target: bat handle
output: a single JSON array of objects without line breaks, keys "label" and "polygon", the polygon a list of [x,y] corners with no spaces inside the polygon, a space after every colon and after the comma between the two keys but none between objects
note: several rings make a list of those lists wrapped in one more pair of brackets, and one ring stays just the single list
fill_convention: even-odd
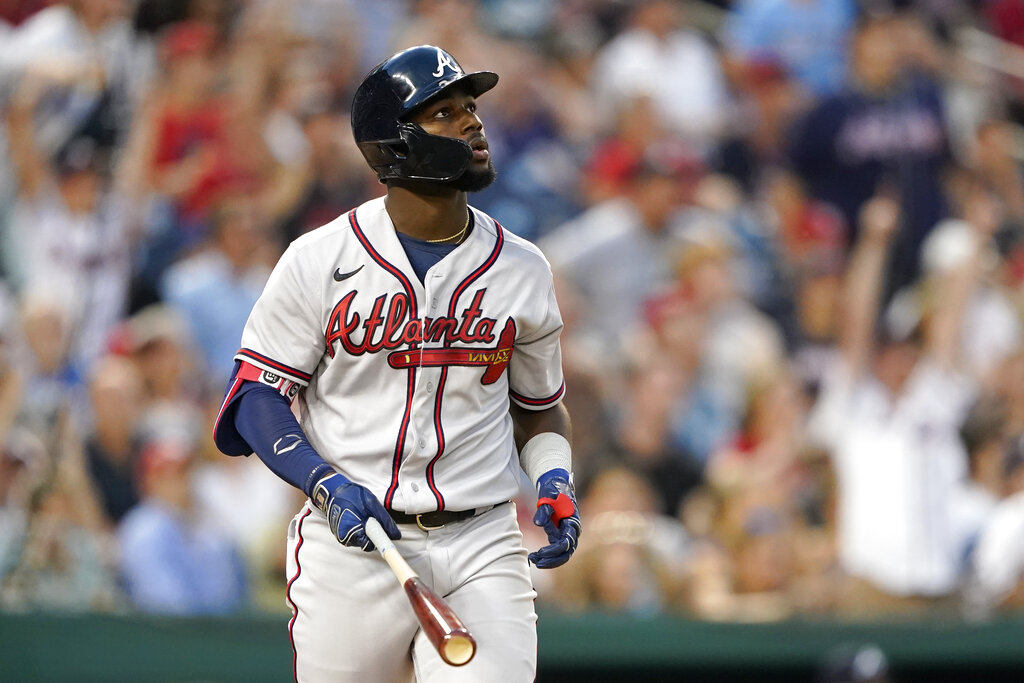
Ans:
[{"label": "bat handle", "polygon": [[416,572],[409,566],[399,553],[392,540],[383,529],[378,521],[370,516],[365,523],[365,533],[391,568],[400,584],[404,585],[408,579],[417,576]]},{"label": "bat handle", "polygon": [[384,554],[386,550],[394,548],[394,543],[384,530],[376,518],[368,517],[364,526],[366,535],[381,553]]}]

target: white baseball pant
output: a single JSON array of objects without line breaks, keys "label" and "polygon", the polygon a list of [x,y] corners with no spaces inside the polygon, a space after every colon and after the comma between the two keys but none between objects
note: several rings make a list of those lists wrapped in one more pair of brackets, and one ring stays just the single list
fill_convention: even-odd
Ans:
[{"label": "white baseball pant", "polygon": [[482,683],[525,683],[535,679],[537,648],[535,598],[521,532],[517,524],[514,503],[505,503],[474,517],[426,532],[411,524],[398,525],[403,535],[395,546],[421,579],[450,604],[478,642],[474,660],[460,668],[445,664],[421,631],[402,587],[379,554],[342,546],[331,532],[324,516],[307,504],[289,526],[287,569],[289,579],[286,597],[294,615],[289,624],[298,683]]}]

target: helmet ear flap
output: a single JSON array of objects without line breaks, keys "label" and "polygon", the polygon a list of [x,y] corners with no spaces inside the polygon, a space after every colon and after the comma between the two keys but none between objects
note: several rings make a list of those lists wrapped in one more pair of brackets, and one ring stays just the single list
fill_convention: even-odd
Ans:
[{"label": "helmet ear flap", "polygon": [[408,146],[404,139],[391,139],[356,143],[370,165],[376,172],[379,180],[383,182],[389,178],[398,177],[401,172],[401,166],[408,161]]}]

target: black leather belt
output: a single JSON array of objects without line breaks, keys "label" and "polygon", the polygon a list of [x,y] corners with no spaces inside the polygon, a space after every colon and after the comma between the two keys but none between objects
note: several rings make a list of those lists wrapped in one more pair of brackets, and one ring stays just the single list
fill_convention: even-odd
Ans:
[{"label": "black leather belt", "polygon": [[494,505],[489,507],[458,511],[441,510],[417,514],[411,514],[388,509],[388,513],[397,524],[413,524],[425,531],[435,530],[449,524],[467,519],[494,508]]}]

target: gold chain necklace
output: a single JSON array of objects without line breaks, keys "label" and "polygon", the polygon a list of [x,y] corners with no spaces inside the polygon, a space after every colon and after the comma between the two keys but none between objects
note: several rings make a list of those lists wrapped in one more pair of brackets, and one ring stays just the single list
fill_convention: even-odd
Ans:
[{"label": "gold chain necklace", "polygon": [[460,240],[467,230],[469,223],[469,215],[467,211],[467,216],[466,223],[460,231],[444,238],[423,240],[428,243],[436,243],[447,242],[453,240]]}]

